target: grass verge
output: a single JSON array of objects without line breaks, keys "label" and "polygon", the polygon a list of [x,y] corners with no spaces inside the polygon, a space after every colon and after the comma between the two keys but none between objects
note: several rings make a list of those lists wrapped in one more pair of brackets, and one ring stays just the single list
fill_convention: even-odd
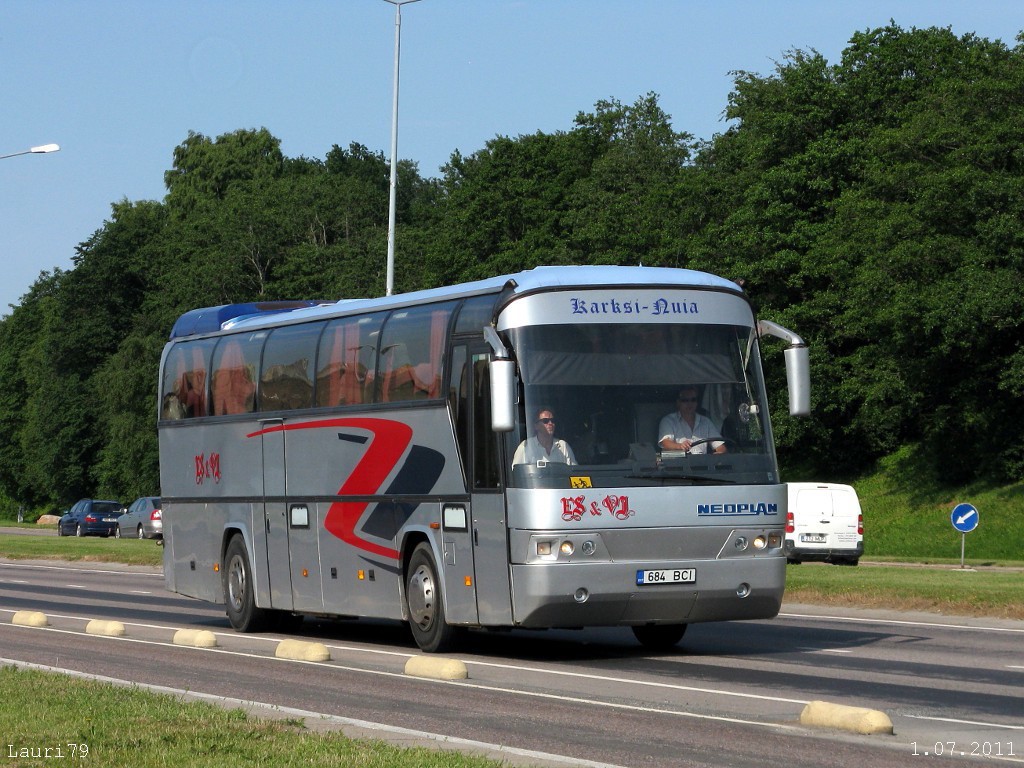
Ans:
[{"label": "grass verge", "polygon": [[983,567],[961,570],[958,565],[919,567],[904,565],[864,565],[849,567],[806,563],[787,566],[787,581],[785,599],[790,602],[910,611],[922,611],[951,615],[1002,618],[1024,620],[1024,572],[1015,569]]},{"label": "grass verge", "polygon": [[73,537],[58,537],[54,528],[51,535],[39,536],[12,534],[0,534],[0,557],[12,559],[29,559],[119,563],[130,565],[145,565],[158,566],[162,564],[163,548],[157,544],[157,540],[141,540],[133,538]]},{"label": "grass verge", "polygon": [[311,731],[300,720],[263,720],[251,717],[241,710],[227,710],[202,702],[189,702],[170,695],[7,666],[0,669],[0,698],[4,703],[4,741],[0,748],[3,766],[22,768],[63,764],[87,765],[91,768],[168,768],[231,768],[254,765],[279,767],[321,765],[356,766],[363,768],[496,768],[502,764],[486,758],[426,748],[401,748],[380,741],[352,740],[337,732]]}]

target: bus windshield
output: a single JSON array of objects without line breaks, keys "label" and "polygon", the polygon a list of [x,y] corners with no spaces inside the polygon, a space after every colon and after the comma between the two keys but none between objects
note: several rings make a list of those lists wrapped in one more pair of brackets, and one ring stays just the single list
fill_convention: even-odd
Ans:
[{"label": "bus windshield", "polygon": [[[756,338],[753,328],[726,324],[640,324],[532,325],[509,330],[522,379],[516,428],[508,435],[509,486],[522,488],[625,487],[665,485],[778,483],[778,478]],[[671,448],[659,445],[665,435],[674,431],[670,415],[685,419],[692,439]]]}]

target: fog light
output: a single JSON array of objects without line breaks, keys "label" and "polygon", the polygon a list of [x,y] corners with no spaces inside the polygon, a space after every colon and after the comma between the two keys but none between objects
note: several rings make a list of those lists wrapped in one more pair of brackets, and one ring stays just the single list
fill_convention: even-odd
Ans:
[{"label": "fog light", "polygon": [[570,556],[574,553],[575,549],[574,544],[570,541],[563,541],[560,547],[560,551],[563,555]]},{"label": "fog light", "polygon": [[596,550],[596,546],[594,542],[590,540],[587,540],[582,543],[581,548],[582,553],[589,556],[594,554]]},{"label": "fog light", "polygon": [[764,535],[758,535],[753,541],[753,545],[755,549],[760,550],[765,548],[767,544],[767,541]]},{"label": "fog light", "polygon": [[746,537],[740,536],[735,540],[735,545],[736,549],[742,551],[747,548],[748,544]]},{"label": "fog light", "polygon": [[537,552],[538,556],[551,556],[551,541],[539,541],[536,545]]},{"label": "fog light", "polygon": [[751,589],[749,584],[745,583],[741,583],[737,588],[736,593],[738,597],[742,598],[746,598],[751,593]]},{"label": "fog light", "polygon": [[574,597],[575,601],[579,603],[583,603],[587,601],[589,597],[589,593],[587,589],[583,588],[579,588],[574,592]]}]

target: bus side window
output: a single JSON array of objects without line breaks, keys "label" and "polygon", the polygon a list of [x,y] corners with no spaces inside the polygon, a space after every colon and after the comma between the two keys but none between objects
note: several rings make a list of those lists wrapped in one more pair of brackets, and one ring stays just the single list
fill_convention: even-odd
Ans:
[{"label": "bus side window", "polygon": [[223,415],[249,413],[255,411],[256,372],[263,340],[267,336],[264,330],[247,337],[243,334],[222,338],[214,352],[212,385],[213,415]]},{"label": "bus side window", "polygon": [[474,391],[473,396],[473,442],[474,446],[473,479],[473,489],[491,489],[500,487],[500,469],[497,450],[498,440],[491,427],[490,377],[489,354],[473,354]]},{"label": "bus side window", "polygon": [[384,326],[381,342],[380,361],[379,402],[391,402],[439,398],[443,396],[441,380],[449,321],[456,302],[394,311]]},{"label": "bus side window", "polygon": [[313,369],[317,343],[324,323],[316,323],[277,328],[271,334],[264,349],[260,380],[259,411],[289,410],[312,407],[313,403]]},{"label": "bus side window", "polygon": [[376,348],[382,316],[382,314],[344,318],[330,322],[321,338],[319,347],[316,380],[316,405],[321,407],[360,404],[372,401],[373,369],[375,364]]},{"label": "bus side window", "polygon": [[209,357],[212,341],[193,341],[179,344],[172,350],[165,365],[162,383],[161,412],[161,419],[174,420],[205,416],[207,399],[206,387]]},{"label": "bus side window", "polygon": [[464,483],[466,481],[470,464],[469,448],[470,444],[470,425],[469,392],[467,360],[467,351],[465,346],[461,345],[453,348],[452,353],[451,379],[449,387],[448,399],[454,425],[455,433],[461,464]]}]

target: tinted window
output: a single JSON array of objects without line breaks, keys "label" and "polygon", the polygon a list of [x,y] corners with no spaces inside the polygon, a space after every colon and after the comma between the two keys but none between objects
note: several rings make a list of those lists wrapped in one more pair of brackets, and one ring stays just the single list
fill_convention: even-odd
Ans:
[{"label": "tinted window", "polygon": [[456,303],[441,304],[395,311],[391,314],[383,331],[380,350],[378,383],[379,401],[386,402],[439,398],[443,395],[441,381],[449,320]]},{"label": "tinted window", "polygon": [[259,331],[248,334],[239,334],[221,338],[214,352],[212,367],[213,373],[211,386],[212,408],[212,415],[223,415],[249,413],[255,410],[256,376],[263,342],[267,335],[267,331]]},{"label": "tinted window", "polygon": [[342,318],[329,323],[320,340],[316,379],[316,406],[334,406],[358,404],[372,401],[376,350],[382,315]]},{"label": "tinted window", "polygon": [[318,323],[284,327],[274,330],[267,341],[263,354],[260,384],[259,411],[287,410],[307,408],[313,406],[313,375],[317,345],[324,323]]},{"label": "tinted window", "polygon": [[177,344],[170,352],[164,367],[161,402],[161,418],[173,420],[207,415],[207,388],[210,354],[215,340],[200,340]]}]

